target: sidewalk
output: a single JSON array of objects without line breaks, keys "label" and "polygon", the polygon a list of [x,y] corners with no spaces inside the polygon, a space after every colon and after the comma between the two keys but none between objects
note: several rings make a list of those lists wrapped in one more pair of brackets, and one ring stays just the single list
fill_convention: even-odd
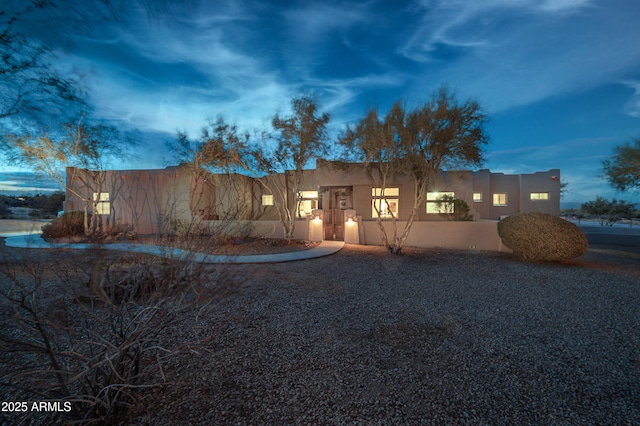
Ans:
[{"label": "sidewalk", "polygon": [[260,255],[233,256],[219,255],[210,255],[173,248],[139,244],[121,243],[99,244],[77,243],[49,243],[42,239],[40,235],[20,235],[18,236],[6,236],[5,245],[10,247],[23,248],[50,249],[102,249],[145,253],[169,258],[184,257],[197,262],[208,263],[232,263],[236,264],[257,263],[275,263],[311,259],[330,255],[336,253],[344,247],[344,241],[324,241],[317,247],[307,250],[283,253]]}]

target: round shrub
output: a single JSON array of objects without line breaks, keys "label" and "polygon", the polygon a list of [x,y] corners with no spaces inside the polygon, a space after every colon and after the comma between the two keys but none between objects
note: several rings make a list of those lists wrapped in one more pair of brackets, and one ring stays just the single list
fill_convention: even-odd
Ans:
[{"label": "round shrub", "polygon": [[80,236],[84,235],[84,213],[81,211],[75,211],[62,214],[60,217],[54,219],[42,228],[42,238],[59,238],[76,236]]},{"label": "round shrub", "polygon": [[498,222],[498,232],[504,244],[513,250],[515,254],[519,255],[528,260],[545,261],[562,261],[581,256],[587,252],[588,244],[586,237],[576,225],[558,217],[545,213],[537,212],[513,214]]}]

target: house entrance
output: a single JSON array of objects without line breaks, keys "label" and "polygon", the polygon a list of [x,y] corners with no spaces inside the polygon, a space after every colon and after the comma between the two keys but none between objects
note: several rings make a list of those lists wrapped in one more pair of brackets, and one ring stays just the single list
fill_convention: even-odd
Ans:
[{"label": "house entrance", "polygon": [[344,241],[344,211],[335,209],[331,209],[329,210],[323,210],[324,224],[324,240],[339,241]]},{"label": "house entrance", "polygon": [[324,227],[323,232],[323,240],[344,241],[344,210],[353,209],[352,198],[353,187],[350,186],[346,187],[339,186],[339,187],[329,186],[320,188],[320,203],[319,208],[323,210]]}]

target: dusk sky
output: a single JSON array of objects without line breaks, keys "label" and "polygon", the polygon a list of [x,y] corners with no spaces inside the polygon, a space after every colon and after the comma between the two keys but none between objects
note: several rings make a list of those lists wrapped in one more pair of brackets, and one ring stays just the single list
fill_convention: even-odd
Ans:
[{"label": "dusk sky", "polygon": [[562,203],[583,202],[600,195],[640,202],[638,193],[617,193],[600,177],[602,160],[610,156],[613,147],[640,135],[640,0],[527,0],[317,1],[198,1],[163,2],[162,7],[141,7],[132,2],[118,20],[68,31],[42,27],[33,31],[58,52],[59,67],[82,75],[97,119],[108,119],[140,129],[148,144],[138,159],[113,165],[117,168],[165,167],[164,139],[171,138],[181,129],[196,137],[207,118],[220,114],[243,129],[266,128],[276,112],[288,114],[290,97],[303,92],[315,95],[322,109],[330,113],[333,135],[361,118],[373,104],[384,112],[399,98],[411,108],[423,103],[444,83],[462,100],[473,98],[481,104],[490,118],[487,128],[490,138],[484,167],[496,172],[521,173],[558,168],[569,187]]}]

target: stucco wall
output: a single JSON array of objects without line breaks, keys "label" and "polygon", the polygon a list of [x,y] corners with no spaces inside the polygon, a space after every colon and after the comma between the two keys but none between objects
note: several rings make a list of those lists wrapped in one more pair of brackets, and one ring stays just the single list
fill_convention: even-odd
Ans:
[{"label": "stucco wall", "polygon": [[[503,245],[497,231],[497,221],[460,222],[448,221],[426,221],[424,222],[414,222],[405,245],[427,248],[434,248],[439,247],[449,249],[467,250],[471,249],[504,252],[512,252],[509,248]],[[381,233],[376,221],[364,221],[359,224],[363,229],[364,243],[368,245],[381,245]],[[391,222],[383,222],[388,236],[392,235],[393,230]],[[399,234],[403,230],[406,222],[397,222]]]},{"label": "stucco wall", "polygon": [[[534,212],[536,211],[548,213],[556,216],[560,214],[559,208],[560,184],[560,169],[553,169],[545,172],[538,172],[531,174],[521,175],[521,191],[520,210],[526,212]],[[549,193],[549,200],[531,200],[531,193]]]}]

